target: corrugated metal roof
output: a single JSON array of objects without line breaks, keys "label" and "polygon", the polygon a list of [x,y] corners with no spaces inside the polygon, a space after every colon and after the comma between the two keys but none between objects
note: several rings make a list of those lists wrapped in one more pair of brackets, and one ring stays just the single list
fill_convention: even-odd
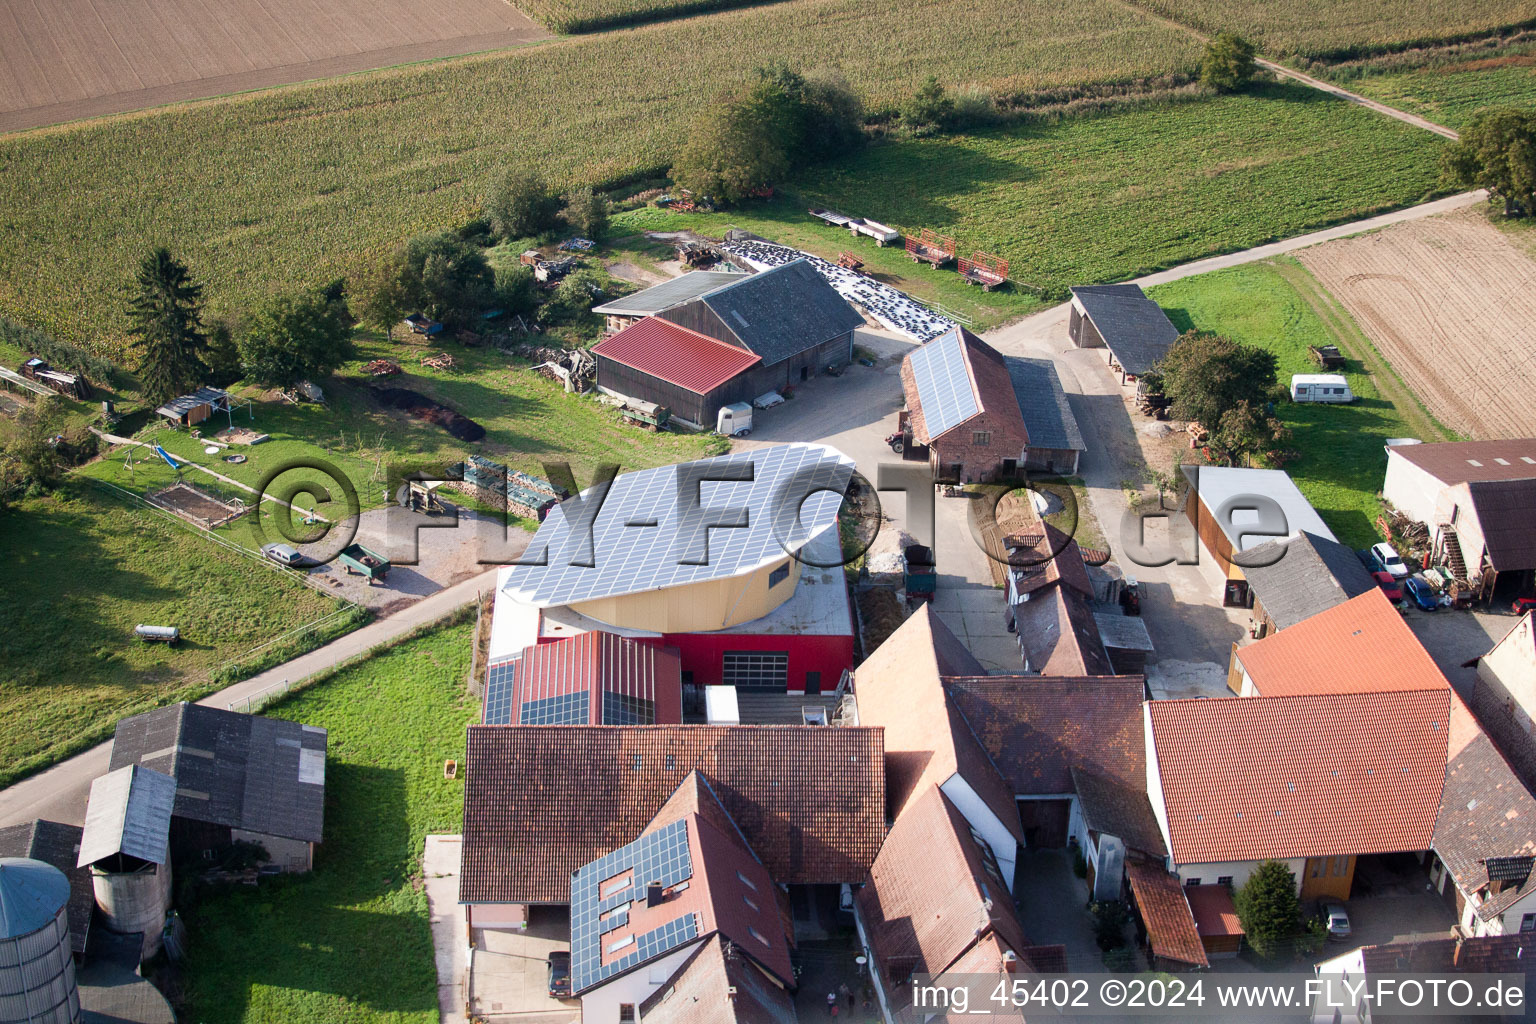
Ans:
[{"label": "corrugated metal roof", "polygon": [[690,272],[624,297],[593,307],[592,313],[630,316],[642,316],[651,315],[694,298],[746,276],[743,272],[708,271],[700,270]]},{"label": "corrugated metal roof", "polygon": [[647,317],[594,346],[592,352],[698,394],[705,394],[762,361],[758,355],[659,318]]},{"label": "corrugated metal roof", "polygon": [[50,924],[69,900],[70,888],[67,877],[54,866],[39,861],[22,858],[0,858],[0,939],[12,939],[28,935]]},{"label": "corrugated metal roof", "polygon": [[77,864],[83,867],[120,853],[156,864],[167,863],[170,822],[177,791],[176,779],[136,764],[123,767],[95,779],[92,784]]},{"label": "corrugated metal roof", "polygon": [[[1191,500],[1196,494],[1204,509],[1223,531],[1234,550],[1246,551],[1275,539],[1273,535],[1247,531],[1258,530],[1259,519],[1250,499],[1257,496],[1270,499],[1278,505],[1284,516],[1285,536],[1295,536],[1304,531],[1332,540],[1337,540],[1286,472],[1272,469],[1186,465],[1181,468],[1192,489]],[[1217,513],[1227,501],[1234,501],[1227,523]]]}]

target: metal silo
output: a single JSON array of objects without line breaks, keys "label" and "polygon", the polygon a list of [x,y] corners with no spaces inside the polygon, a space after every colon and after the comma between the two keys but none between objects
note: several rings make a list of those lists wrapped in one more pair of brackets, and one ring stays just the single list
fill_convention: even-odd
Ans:
[{"label": "metal silo", "polygon": [[67,918],[70,887],[67,877],[55,867],[38,861],[20,858],[0,858],[0,1024],[77,1024],[81,1017]]}]

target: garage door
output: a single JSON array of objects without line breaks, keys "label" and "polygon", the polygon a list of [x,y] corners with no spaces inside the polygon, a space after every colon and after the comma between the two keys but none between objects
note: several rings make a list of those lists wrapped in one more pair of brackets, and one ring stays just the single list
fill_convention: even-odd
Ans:
[{"label": "garage door", "polygon": [[742,690],[786,692],[787,688],[787,673],[788,659],[787,652],[748,651],[728,652],[724,653],[723,674],[722,681],[727,685],[733,685]]},{"label": "garage door", "polygon": [[1057,848],[1066,847],[1068,840],[1070,813],[1070,800],[1019,800],[1018,806],[1025,839],[1025,847]]}]

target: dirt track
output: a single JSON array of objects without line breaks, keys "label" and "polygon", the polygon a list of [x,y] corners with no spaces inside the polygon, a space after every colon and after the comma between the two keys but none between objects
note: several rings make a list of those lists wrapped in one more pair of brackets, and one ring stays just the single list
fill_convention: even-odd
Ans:
[{"label": "dirt track", "polygon": [[415,61],[512,46],[548,37],[548,32],[503,0],[225,0],[216,4],[200,0],[8,0],[0,5],[0,132],[163,104],[327,77]]},{"label": "dirt track", "polygon": [[1302,262],[1349,311],[1383,356],[1442,424],[1475,439],[1528,437],[1536,389],[1536,264],[1475,209],[1398,225],[1371,234],[1333,241],[1297,253]]}]

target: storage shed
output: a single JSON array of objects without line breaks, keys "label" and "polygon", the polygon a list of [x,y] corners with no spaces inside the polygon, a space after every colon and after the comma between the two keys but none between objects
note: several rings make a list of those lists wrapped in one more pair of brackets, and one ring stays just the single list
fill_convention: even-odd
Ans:
[{"label": "storage shed", "polygon": [[1180,333],[1156,303],[1145,296],[1140,286],[1133,284],[1073,287],[1068,335],[1078,348],[1107,347],[1111,367],[1120,371],[1122,384],[1150,370],[1165,356]]},{"label": "storage shed", "polygon": [[657,317],[646,317],[594,346],[591,350],[597,364],[597,384],[602,391],[621,397],[638,399],[668,408],[674,416],[704,429],[714,425],[720,407],[753,398],[753,384],[747,371],[762,364],[759,355]]},{"label": "storage shed", "polygon": [[215,412],[229,413],[231,409],[231,396],[227,391],[205,386],[191,393],[172,399],[155,410],[157,414],[178,425],[185,427],[195,426],[207,419]]},{"label": "storage shed", "polygon": [[77,866],[90,869],[96,900],[108,928],[122,935],[141,935],[140,960],[148,959],[159,953],[166,914],[171,904],[171,872],[169,846],[172,806],[177,794],[176,780],[159,772],[131,764],[98,777],[92,784]]},{"label": "storage shed", "polygon": [[0,1020],[29,1024],[76,1024],[82,1017],[68,927],[69,882],[62,872],[48,864],[28,859],[0,858]]},{"label": "storage shed", "polygon": [[605,334],[615,334],[649,316],[653,316],[676,305],[693,300],[717,288],[730,284],[744,276],[745,272],[737,270],[729,264],[724,264],[727,270],[700,270],[691,272],[631,294],[594,306],[591,312],[605,316]]},{"label": "storage shed", "polygon": [[1028,438],[1024,467],[1033,472],[1069,476],[1077,472],[1080,458],[1086,446],[1052,360],[1007,356],[1005,360]]}]

